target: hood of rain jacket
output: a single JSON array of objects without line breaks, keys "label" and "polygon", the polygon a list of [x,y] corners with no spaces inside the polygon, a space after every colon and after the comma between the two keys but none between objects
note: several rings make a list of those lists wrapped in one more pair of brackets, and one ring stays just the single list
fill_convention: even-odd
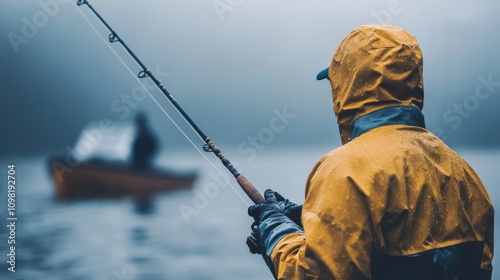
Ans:
[{"label": "hood of rain jacket", "polygon": [[328,74],[331,85],[334,111],[337,117],[341,138],[344,144],[349,141],[352,125],[355,119],[386,107],[395,106],[414,106],[421,110],[423,106],[423,63],[421,50],[415,38],[402,28],[386,25],[369,25],[358,27],[343,39],[333,57]]}]

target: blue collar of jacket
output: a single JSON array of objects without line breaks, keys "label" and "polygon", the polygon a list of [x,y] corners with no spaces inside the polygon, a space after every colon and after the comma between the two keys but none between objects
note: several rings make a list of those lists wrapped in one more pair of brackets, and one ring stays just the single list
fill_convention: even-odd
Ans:
[{"label": "blue collar of jacket", "polygon": [[390,107],[387,107],[373,112],[358,118],[353,122],[349,141],[372,129],[383,126],[390,125],[404,125],[415,126],[425,128],[425,122],[424,117],[420,110],[416,107],[410,106],[394,106]]}]

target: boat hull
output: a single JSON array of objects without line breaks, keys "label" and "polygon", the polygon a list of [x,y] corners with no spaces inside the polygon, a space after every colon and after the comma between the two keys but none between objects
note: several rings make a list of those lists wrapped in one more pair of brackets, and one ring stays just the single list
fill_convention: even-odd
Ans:
[{"label": "boat hull", "polygon": [[71,172],[65,172],[62,176],[51,172],[56,190],[56,198],[60,200],[87,198],[110,197],[132,196],[143,197],[148,197],[158,193],[181,189],[191,188],[196,180],[196,173],[192,172],[182,173],[164,170],[136,170],[126,166],[118,166],[88,163],[72,168]]}]

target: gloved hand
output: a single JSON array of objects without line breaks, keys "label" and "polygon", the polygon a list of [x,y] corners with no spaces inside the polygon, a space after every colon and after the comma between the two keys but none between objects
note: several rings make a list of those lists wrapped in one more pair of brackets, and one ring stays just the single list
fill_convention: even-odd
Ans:
[{"label": "gloved hand", "polygon": [[[255,221],[252,225],[252,231],[256,233],[247,238],[247,244],[252,252],[252,250],[256,252],[260,251],[266,263],[275,277],[274,266],[270,258],[272,252],[277,243],[285,236],[297,232],[303,232],[302,228],[291,220],[284,214],[282,209],[279,205],[274,191],[269,189],[264,192],[265,204],[253,205],[248,208],[248,214],[253,217]],[[253,243],[252,240],[257,240],[257,242],[260,246],[260,250],[256,247],[249,245]]]},{"label": "gloved hand", "polygon": [[260,243],[260,238],[259,229],[256,222],[253,222],[251,226],[251,231],[252,229],[250,236],[247,237],[247,239],[246,243],[249,248],[250,252],[253,254],[262,254],[263,252],[263,248],[261,244]]},{"label": "gloved hand", "polygon": [[279,206],[280,206],[284,214],[294,222],[302,228],[303,228],[301,221],[302,207],[302,205],[299,205],[292,202],[288,199],[286,199],[277,192],[275,192],[275,196]]}]

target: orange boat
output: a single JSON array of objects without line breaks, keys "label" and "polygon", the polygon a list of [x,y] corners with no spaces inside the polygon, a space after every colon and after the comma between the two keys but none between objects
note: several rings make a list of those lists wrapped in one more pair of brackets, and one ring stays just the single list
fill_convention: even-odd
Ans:
[{"label": "orange boat", "polygon": [[[135,126],[130,123],[113,123],[113,131],[105,131],[95,122],[89,124],[85,127],[75,145],[66,156],[54,157],[49,160],[50,171],[56,190],[56,198],[62,200],[84,198],[113,197],[127,196],[150,197],[157,193],[181,189],[192,188],[197,175],[195,171],[186,171],[182,172],[171,169],[155,167],[133,168],[130,162],[130,152],[135,133]],[[60,172],[54,168],[54,162],[63,165],[67,162],[70,157],[74,164],[66,166],[64,172]]]},{"label": "orange boat", "polygon": [[[54,171],[51,172],[56,189],[56,195],[57,199],[62,200],[84,198],[131,196],[144,197],[148,197],[157,193],[181,189],[191,188],[196,180],[196,171],[179,173],[175,171],[155,169],[151,170],[136,170],[125,165],[104,163],[100,162],[83,163],[61,176],[57,177]],[[59,162],[63,162],[62,158]]]}]

